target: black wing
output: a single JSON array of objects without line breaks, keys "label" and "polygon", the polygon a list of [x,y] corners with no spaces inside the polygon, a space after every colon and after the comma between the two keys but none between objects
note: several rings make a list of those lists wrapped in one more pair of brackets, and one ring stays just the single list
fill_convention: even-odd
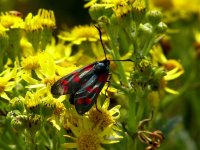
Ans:
[{"label": "black wing", "polygon": [[71,73],[63,77],[54,83],[51,88],[51,93],[54,95],[74,94],[77,91],[89,80],[94,73],[94,66],[95,66],[97,62],[90,64]]},{"label": "black wing", "polygon": [[88,111],[92,107],[95,102],[96,104],[96,100],[103,87],[107,81],[108,77],[108,73],[104,73],[103,71],[103,73],[96,75],[98,74],[93,74],[91,78],[86,82],[82,88],[77,91],[73,96],[72,94],[70,98],[72,103],[73,101],[76,109],[79,114],[83,114]]}]

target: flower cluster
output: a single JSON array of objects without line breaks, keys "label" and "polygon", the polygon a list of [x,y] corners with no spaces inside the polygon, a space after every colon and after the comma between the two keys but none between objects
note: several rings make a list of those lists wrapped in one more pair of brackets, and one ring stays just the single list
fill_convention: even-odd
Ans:
[{"label": "flower cluster", "polygon": [[[1,69],[5,70],[0,73],[0,95],[2,103],[6,100],[10,104],[6,119],[10,125],[10,129],[14,132],[23,133],[27,138],[26,142],[31,144],[31,148],[41,147],[46,141],[50,140],[51,137],[40,143],[42,144],[37,143],[39,137],[43,137],[46,134],[52,134],[52,132],[59,132],[59,138],[64,135],[67,137],[75,137],[75,143],[71,144],[67,142],[62,144],[65,147],[76,147],[79,149],[86,149],[101,148],[103,144],[116,143],[122,137],[119,133],[120,131],[115,124],[120,115],[119,109],[120,105],[116,106],[109,110],[109,99],[106,99],[103,105],[98,104],[98,109],[94,108],[89,112],[83,116],[79,116],[72,105],[66,100],[67,96],[61,96],[58,98],[54,98],[50,92],[51,86],[61,77],[75,70],[81,66],[94,61],[94,59],[90,56],[94,54],[99,60],[104,55],[103,52],[99,54],[98,50],[101,46],[99,39],[99,34],[97,28],[90,26],[80,26],[76,27],[70,33],[65,31],[62,32],[58,35],[59,41],[55,43],[55,39],[51,36],[52,32],[55,27],[55,19],[53,11],[51,11],[40,9],[35,17],[31,12],[23,20],[21,12],[8,12],[2,13],[0,17],[1,23],[1,48],[3,48],[2,55]],[[17,51],[21,55],[13,54],[12,56],[8,54],[8,48],[13,44],[15,44]],[[83,58],[84,49],[82,47],[86,42],[89,47],[88,52],[94,52]],[[76,53],[73,48],[74,44],[75,45],[81,46]],[[65,129],[73,134],[63,134],[60,131]],[[107,42],[107,37],[103,35],[103,40]],[[58,139],[55,138],[55,142],[61,144]],[[17,143],[16,148],[22,148]],[[95,135],[95,138],[90,137],[90,135]],[[16,38],[17,35],[17,41],[11,38]],[[10,49],[14,53],[15,49]],[[87,139],[89,135],[91,140]],[[86,57],[89,62],[86,62]],[[58,148],[62,145],[57,145]],[[49,126],[52,128],[48,130]],[[22,140],[23,135],[20,140]]]},{"label": "flower cluster", "polygon": [[[36,15],[29,13],[23,20],[23,15],[19,12],[13,11],[1,13],[0,18],[0,114],[6,114],[4,122],[9,124],[9,132],[22,134],[14,144],[5,145],[6,149],[13,145],[17,149],[24,149],[17,142],[23,140],[25,136],[27,145],[31,144],[31,149],[43,149],[76,148],[79,150],[97,150],[104,149],[105,144],[110,144],[117,143],[125,137],[137,134],[140,141],[148,145],[148,149],[154,149],[160,146],[163,139],[162,131],[158,130],[152,132],[139,128],[143,115],[152,109],[157,109],[160,101],[164,95],[168,93],[176,95],[180,92],[170,88],[170,81],[176,79],[185,72],[180,62],[174,59],[167,59],[159,42],[165,35],[168,26],[162,21],[162,13],[158,10],[148,10],[146,1],[142,0],[92,0],[85,4],[93,20],[97,22],[96,26],[82,25],[77,26],[70,30],[59,31],[58,38],[53,38],[52,33],[56,26],[54,12],[50,10],[40,9]],[[64,76],[81,67],[102,59],[106,59],[110,60],[110,80],[106,84],[98,96],[96,104],[87,112],[82,116],[77,113],[75,107],[68,100],[70,95],[63,95],[59,97],[54,97],[51,93],[51,86],[59,79]],[[95,26],[102,31],[102,36],[98,31]],[[4,111],[2,107],[9,103]],[[102,41],[99,40],[101,35]],[[136,136],[131,139],[135,140]]]}]

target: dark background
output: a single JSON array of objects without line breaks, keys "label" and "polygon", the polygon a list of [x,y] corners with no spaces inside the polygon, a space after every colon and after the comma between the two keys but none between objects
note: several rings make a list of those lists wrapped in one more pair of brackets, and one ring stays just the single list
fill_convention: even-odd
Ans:
[{"label": "dark background", "polygon": [[36,15],[38,10],[41,8],[53,10],[55,15],[56,20],[57,28],[62,29],[64,25],[65,26],[70,27],[70,28],[76,25],[85,24],[91,22],[90,15],[89,17],[88,9],[84,8],[84,4],[87,2],[83,0],[0,0],[0,12],[10,11],[11,10],[15,10],[21,12],[23,15],[23,17],[26,17],[29,12],[32,12],[34,16],[35,15]]}]

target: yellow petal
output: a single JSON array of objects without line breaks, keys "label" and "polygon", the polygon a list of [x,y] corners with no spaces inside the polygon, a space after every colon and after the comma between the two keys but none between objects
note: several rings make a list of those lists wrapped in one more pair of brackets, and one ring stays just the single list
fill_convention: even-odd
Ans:
[{"label": "yellow petal", "polygon": [[107,110],[110,104],[110,99],[106,98],[106,99],[103,104],[102,109]]},{"label": "yellow petal", "polygon": [[70,128],[75,136],[75,137],[79,137],[80,135],[80,129],[76,127],[71,124],[70,125],[69,124]]},{"label": "yellow petal", "polygon": [[11,100],[10,99],[5,92],[3,92],[0,94],[0,98],[1,97],[7,100]]},{"label": "yellow petal", "polygon": [[67,149],[72,148],[77,148],[77,144],[75,143],[65,143],[61,146]]},{"label": "yellow petal", "polygon": [[39,88],[47,86],[44,84],[36,84],[34,85],[29,85],[25,87],[27,88],[31,88],[29,89],[35,88]]},{"label": "yellow petal", "polygon": [[53,59],[50,55],[46,54],[43,54],[39,60],[41,62],[39,62],[44,75],[47,77],[51,77],[55,75],[55,64]]},{"label": "yellow petal", "polygon": [[77,139],[76,137],[69,136],[71,135],[64,135],[62,136],[67,137],[74,140],[78,140]]},{"label": "yellow petal", "polygon": [[53,119],[50,121],[56,129],[60,131],[61,127],[58,125],[54,119]]},{"label": "yellow petal", "polygon": [[113,115],[117,113],[119,113],[119,109],[122,107],[119,105],[116,106],[109,110],[109,112],[112,116]]},{"label": "yellow petal", "polygon": [[111,139],[113,140],[105,140],[100,143],[104,144],[112,144],[120,142],[119,140],[115,140]]},{"label": "yellow petal", "polygon": [[39,84],[39,80],[38,82],[36,79],[29,77],[31,76],[26,75],[22,75],[22,79],[23,79],[30,84]]},{"label": "yellow petal", "polygon": [[98,1],[96,0],[90,0],[90,1],[85,4],[84,3],[84,8],[87,8],[93,5]]},{"label": "yellow petal", "polygon": [[[172,69],[171,71],[167,72],[167,75],[166,76],[164,76],[164,78],[166,81],[172,80],[177,78],[182,75],[185,72],[183,70],[178,71],[178,68],[174,68],[174,69]],[[178,72],[177,71],[178,71]]]},{"label": "yellow petal", "polygon": [[179,92],[167,87],[165,87],[165,91],[172,94],[177,95],[179,94]]}]

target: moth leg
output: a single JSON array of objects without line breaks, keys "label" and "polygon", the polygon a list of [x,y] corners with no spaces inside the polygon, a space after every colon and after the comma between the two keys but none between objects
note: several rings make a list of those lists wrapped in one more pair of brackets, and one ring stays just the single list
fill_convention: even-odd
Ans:
[{"label": "moth leg", "polygon": [[71,94],[69,100],[70,104],[74,105],[74,97],[75,93],[73,94]]},{"label": "moth leg", "polygon": [[[106,82],[108,83],[105,91],[105,94],[104,94],[107,99],[108,96],[106,94],[111,82],[110,81],[110,80],[112,76],[111,72],[110,74],[109,72],[109,76],[107,81]],[[102,112],[98,109],[97,102],[96,104],[96,109],[100,112]]]},{"label": "moth leg", "polygon": [[96,110],[100,112],[101,114],[102,112],[98,109],[97,102],[96,105]]},{"label": "moth leg", "polygon": [[105,91],[105,94],[104,94],[107,99],[108,96],[106,94],[110,85],[111,82],[110,81],[111,77],[112,79],[112,74],[110,72],[109,75],[107,82],[106,80],[107,84],[108,82],[107,87]]}]

